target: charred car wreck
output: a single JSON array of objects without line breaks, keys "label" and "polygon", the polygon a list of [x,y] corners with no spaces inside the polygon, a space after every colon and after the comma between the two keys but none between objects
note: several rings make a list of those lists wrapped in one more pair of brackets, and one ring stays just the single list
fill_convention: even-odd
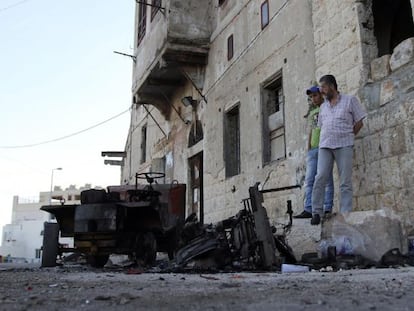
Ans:
[{"label": "charred car wreck", "polygon": [[225,268],[251,270],[268,270],[279,269],[282,263],[297,263],[296,259],[291,249],[286,242],[286,234],[292,226],[292,208],[291,201],[287,201],[287,212],[289,216],[289,223],[279,228],[272,226],[269,221],[266,210],[263,206],[263,193],[291,189],[299,186],[279,188],[259,191],[258,184],[249,188],[249,198],[242,200],[243,207],[236,215],[212,225],[201,225],[193,214],[186,221],[182,231],[180,244],[185,244],[176,252],[176,265],[183,267],[189,264],[193,267],[204,269],[206,268],[219,269]]},{"label": "charred car wreck", "polygon": [[[249,188],[249,198],[242,201],[243,207],[236,215],[215,224],[205,225],[199,223],[195,215],[191,215],[185,219],[185,199],[186,185],[175,182],[171,184],[158,184],[156,180],[165,176],[161,173],[148,172],[136,175],[136,185],[109,186],[106,190],[89,189],[81,192],[81,205],[52,205],[42,206],[42,210],[50,212],[57,221],[45,223],[42,259],[42,267],[55,266],[57,257],[65,253],[73,253],[84,254],[89,264],[96,267],[103,267],[111,254],[125,254],[138,263],[150,266],[155,264],[157,252],[166,252],[171,261],[177,268],[198,267],[212,269],[223,269],[227,267],[231,269],[261,270],[278,269],[281,263],[296,263],[296,259],[285,238],[292,225],[292,210],[291,201],[287,201],[287,212],[289,216],[289,223],[282,226],[281,231],[270,224],[266,210],[263,206],[263,193],[286,190],[299,187],[295,186],[265,190],[259,190],[258,184]],[[74,237],[74,244],[72,248],[62,246],[58,241],[58,237]],[[138,185],[138,179],[146,179],[147,185]]]}]

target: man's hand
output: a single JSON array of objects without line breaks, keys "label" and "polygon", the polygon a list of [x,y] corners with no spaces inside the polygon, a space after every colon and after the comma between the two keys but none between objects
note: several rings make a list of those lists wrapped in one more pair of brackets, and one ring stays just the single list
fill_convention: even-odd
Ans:
[{"label": "man's hand", "polygon": [[356,122],[354,126],[353,127],[353,131],[354,135],[357,135],[360,130],[363,126],[363,121],[361,120],[357,122]]}]

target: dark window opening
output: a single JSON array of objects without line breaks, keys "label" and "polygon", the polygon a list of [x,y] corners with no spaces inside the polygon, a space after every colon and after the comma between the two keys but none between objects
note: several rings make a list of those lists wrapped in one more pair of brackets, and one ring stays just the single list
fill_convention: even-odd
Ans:
[{"label": "dark window opening", "polygon": [[160,0],[152,0],[151,5],[152,3],[151,12],[151,21],[153,20],[158,11],[159,11],[162,4],[162,1]]},{"label": "dark window opening", "polygon": [[265,164],[269,163],[273,161],[286,158],[285,135],[284,101],[282,78],[280,73],[277,77],[271,80],[262,87],[262,93],[263,133],[263,159]]},{"label": "dark window opening", "polygon": [[261,28],[264,29],[269,23],[269,5],[268,0],[266,0],[266,1],[262,3],[261,8]]},{"label": "dark window opening", "polygon": [[231,60],[233,58],[234,52],[234,43],[233,34],[229,36],[227,42],[227,56],[228,60]]},{"label": "dark window opening", "polygon": [[225,161],[226,177],[229,177],[237,175],[240,173],[240,130],[239,105],[225,114],[225,126],[224,147]]},{"label": "dark window opening", "polygon": [[198,120],[196,120],[196,122],[192,124],[192,126],[190,131],[188,143],[188,147],[195,145],[195,144],[203,139],[203,134],[202,123]]},{"label": "dark window opening", "polygon": [[219,6],[223,5],[226,1],[227,0],[218,0],[218,4]]},{"label": "dark window opening", "polygon": [[139,5],[138,27],[137,44],[138,45],[140,44],[144,37],[146,32],[146,15],[147,9],[146,0],[143,0]]},{"label": "dark window opening", "polygon": [[200,222],[202,224],[204,223],[204,219],[203,196],[203,154],[202,152],[189,159],[190,175],[190,193],[191,197],[190,214],[194,213],[197,215]]},{"label": "dark window opening", "polygon": [[392,54],[394,48],[400,43],[407,38],[414,37],[414,25],[410,0],[373,0],[372,8],[374,19],[374,34],[377,40],[378,52],[378,57],[388,54]]},{"label": "dark window opening", "polygon": [[142,164],[146,162],[147,152],[147,147],[146,149],[147,141],[147,125],[144,125],[141,130],[141,156],[140,163]]}]

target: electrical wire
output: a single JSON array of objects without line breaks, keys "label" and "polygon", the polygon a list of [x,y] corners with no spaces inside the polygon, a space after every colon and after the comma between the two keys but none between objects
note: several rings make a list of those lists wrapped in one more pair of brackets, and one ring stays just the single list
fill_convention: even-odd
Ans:
[{"label": "electrical wire", "polygon": [[36,143],[23,145],[2,146],[0,146],[0,149],[17,149],[33,147],[37,146],[51,143],[59,141],[70,138],[77,135],[81,134],[97,127],[115,119],[126,113],[130,111],[131,108],[128,108],[128,109],[110,118],[91,126],[87,128],[67,135],[53,139]]},{"label": "electrical wire", "polygon": [[16,3],[8,6],[6,7],[0,8],[0,12],[1,12],[11,9],[24,3],[29,1],[31,0],[23,0],[21,1]]}]

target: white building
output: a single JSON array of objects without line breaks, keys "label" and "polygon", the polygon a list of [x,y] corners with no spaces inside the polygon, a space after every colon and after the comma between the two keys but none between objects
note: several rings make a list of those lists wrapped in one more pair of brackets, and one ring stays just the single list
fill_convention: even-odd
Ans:
[{"label": "white building", "polygon": [[[13,201],[12,219],[11,223],[3,227],[3,239],[0,248],[0,254],[4,257],[9,256],[14,261],[21,261],[35,263],[40,262],[41,254],[41,249],[43,241],[43,223],[52,219],[49,213],[40,210],[41,206],[51,204],[60,204],[64,203],[71,204],[80,204],[80,192],[85,188],[79,189],[72,186],[65,190],[62,190],[57,186],[52,193],[48,192],[40,192],[39,197],[30,199],[14,196]],[[59,239],[61,243],[72,245],[72,238]]]}]

